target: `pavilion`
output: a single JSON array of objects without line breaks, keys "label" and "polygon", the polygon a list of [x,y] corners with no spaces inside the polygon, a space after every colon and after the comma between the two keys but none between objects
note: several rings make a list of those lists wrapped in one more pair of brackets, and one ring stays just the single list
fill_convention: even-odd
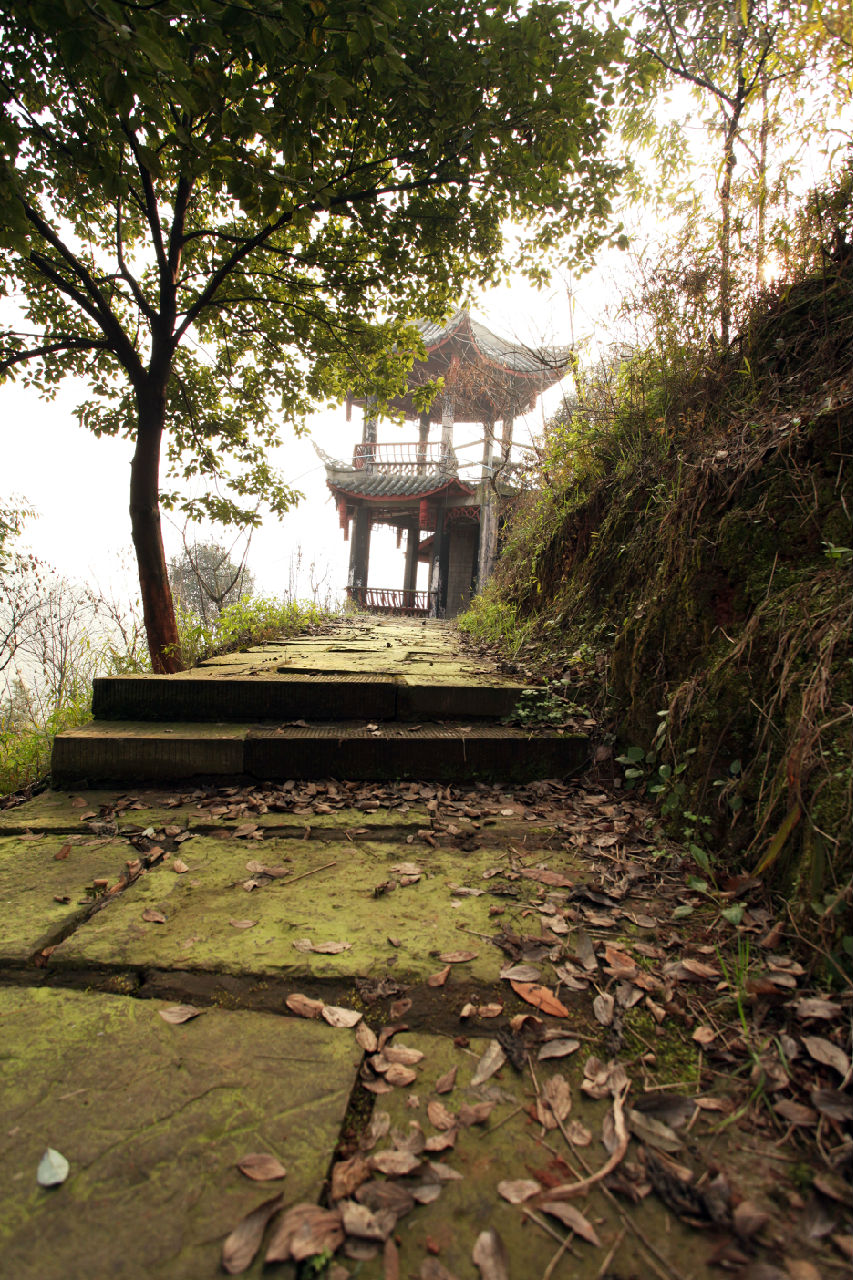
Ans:
[{"label": "pavilion", "polygon": [[[341,528],[351,543],[347,596],[357,605],[374,611],[428,614],[452,618],[466,607],[473,591],[486,584],[497,553],[497,516],[494,501],[501,488],[500,476],[510,462],[514,417],[533,408],[539,393],[562,378],[570,360],[570,347],[531,349],[496,336],[462,308],[444,326],[419,322],[427,359],[414,362],[407,393],[391,401],[387,409],[419,424],[418,442],[379,443],[375,403],[367,397],[348,401],[364,408],[363,434],[350,465],[325,456],[327,485],[336,500]],[[397,528],[398,547],[406,534],[406,554],[402,589],[367,587],[371,527],[382,524]],[[481,478],[477,486],[460,479],[452,440],[455,422],[483,424],[484,432]],[[415,389],[442,376],[444,390],[427,412],[418,411],[411,394]],[[430,564],[428,591],[416,591],[418,563]],[[500,454],[494,457],[496,422],[502,422]],[[440,441],[429,441],[432,424],[440,424]]]}]

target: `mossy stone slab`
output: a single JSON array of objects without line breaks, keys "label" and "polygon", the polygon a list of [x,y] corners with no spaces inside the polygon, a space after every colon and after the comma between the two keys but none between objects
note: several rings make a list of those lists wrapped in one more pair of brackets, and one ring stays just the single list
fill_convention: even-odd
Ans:
[{"label": "mossy stone slab", "polygon": [[[111,885],[116,883],[134,851],[126,841],[106,841],[94,838],[71,842],[60,836],[46,834],[37,839],[0,838],[0,912],[3,916],[0,931],[0,963],[20,964],[60,938],[88,915],[95,900],[94,895],[87,891],[95,879],[108,879]],[[55,856],[69,845],[67,855],[59,859]]]},{"label": "mossy stone slab", "polygon": [[[537,886],[522,880],[519,900],[491,895],[499,877],[483,881],[483,872],[501,865],[495,850],[460,851],[358,841],[336,844],[288,840],[253,841],[197,837],[180,845],[179,858],[191,869],[183,875],[170,870],[171,860],[147,873],[59,947],[51,956],[51,966],[112,964],[252,974],[342,979],[359,975],[389,974],[401,981],[421,981],[442,967],[442,952],[475,952],[473,961],[453,965],[455,981],[497,982],[504,955],[487,940],[496,930],[488,908],[498,902],[506,908],[500,923],[525,928],[522,912]],[[248,861],[286,868],[288,876],[247,893],[242,884],[251,878]],[[393,868],[409,861],[423,871],[420,882],[377,893],[378,888],[400,878]],[[314,943],[348,943],[349,948],[335,955],[299,951],[293,944],[306,937]],[[144,922],[141,915],[150,908],[166,916],[166,924]],[[458,896],[453,886],[486,890],[479,896]],[[256,921],[251,928],[234,927],[233,921]]]},{"label": "mossy stone slab", "polygon": [[[420,1125],[427,1138],[438,1135],[427,1115],[429,1101],[438,1101],[457,1116],[462,1105],[492,1100],[496,1103],[485,1126],[459,1127],[455,1148],[430,1157],[462,1176],[444,1183],[438,1200],[416,1208],[397,1223],[396,1236],[400,1243],[399,1275],[419,1276],[422,1262],[433,1253],[457,1280],[482,1280],[471,1254],[479,1233],[494,1227],[506,1247],[512,1279],[543,1276],[566,1232],[559,1222],[538,1211],[558,1235],[556,1240],[524,1215],[524,1205],[511,1205],[496,1190],[500,1181],[535,1180],[545,1187],[572,1178],[558,1156],[577,1169],[578,1159],[557,1129],[544,1133],[535,1117],[535,1091],[529,1068],[519,1074],[507,1063],[483,1085],[471,1087],[471,1080],[486,1046],[482,1039],[460,1049],[448,1037],[406,1034],[392,1041],[420,1050],[425,1056],[417,1066],[418,1078],[408,1089],[396,1089],[377,1098],[376,1106],[390,1113],[392,1129],[406,1131],[413,1121]],[[652,1195],[637,1205],[621,1199],[621,1208],[665,1257],[675,1275],[707,1280],[719,1274],[702,1261],[713,1250],[713,1238],[686,1227]],[[602,1243],[599,1248],[577,1237],[551,1273],[555,1280],[598,1280],[606,1254],[622,1232],[623,1224],[613,1204],[596,1188],[588,1196],[567,1201],[589,1219]],[[569,1081],[573,1100],[569,1120],[579,1120],[594,1136],[581,1153],[593,1171],[603,1165],[609,1156],[600,1140],[602,1124],[611,1101],[589,1099],[580,1089],[585,1052],[583,1048],[568,1059],[533,1064],[540,1091],[558,1071]],[[630,1231],[625,1231],[607,1272],[609,1276],[650,1276],[659,1272],[640,1249]],[[381,1255],[358,1271],[360,1280],[382,1280],[383,1268]],[[438,1095],[435,1082],[452,1068],[458,1068],[453,1091]],[[374,1150],[392,1145],[386,1138]]]},{"label": "mossy stone slab", "polygon": [[[318,1198],[347,1106],[359,1057],[352,1031],[336,1031],[322,1024],[255,1013],[212,1010],[180,1026],[168,1025],[159,1015],[162,1002],[40,989],[0,989],[0,1062],[4,1107],[0,1144],[0,1253],[3,1273],[18,1280],[69,1280],[72,1276],[130,1280],[198,1280],[219,1275],[220,1243],[243,1215],[281,1190],[286,1204]],[[284,1181],[252,1184],[234,1165],[246,1153],[267,1151],[277,1156],[288,1170]],[[62,1152],[71,1167],[66,1182],[52,1191],[36,1186],[36,1168],[46,1146]],[[249,1274],[261,1275],[260,1259]]]}]

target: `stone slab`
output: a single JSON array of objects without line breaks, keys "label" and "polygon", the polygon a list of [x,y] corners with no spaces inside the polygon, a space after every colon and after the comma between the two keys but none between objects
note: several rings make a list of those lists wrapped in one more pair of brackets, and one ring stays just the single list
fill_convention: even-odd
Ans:
[{"label": "stone slab", "polygon": [[51,775],[55,785],[62,786],[87,780],[152,780],[180,779],[201,776],[240,776],[243,771],[243,744],[248,725],[191,724],[183,723],[156,724],[111,721],[97,722],[61,733],[55,738],[51,761]]},{"label": "stone slab", "polygon": [[[355,976],[392,976],[400,982],[421,982],[443,967],[442,952],[471,951],[476,958],[453,967],[449,984],[497,983],[504,954],[487,940],[497,931],[488,909],[497,904],[505,909],[500,923],[529,933],[531,922],[522,914],[539,886],[522,880],[518,899],[494,894],[501,877],[483,878],[483,873],[508,864],[496,849],[480,849],[470,853],[419,846],[344,842],[338,845],[288,840],[240,841],[198,837],[180,845],[180,856],[190,872],[176,875],[167,864],[153,868],[59,946],[49,959],[50,970],[108,965],[315,979],[351,983]],[[288,877],[247,892],[242,886],[251,876],[246,863],[253,860],[287,869]],[[399,877],[393,867],[411,861],[424,872],[419,882],[376,894],[376,889]],[[336,955],[299,951],[293,944],[307,938],[313,943],[347,943],[350,947]],[[547,855],[550,867],[571,867],[566,853]],[[142,915],[149,908],[165,915],[166,924],[144,922]],[[456,893],[458,887],[487,890],[478,897]],[[235,928],[233,921],[255,921],[251,928]]]},{"label": "stone slab", "polygon": [[[170,1026],[158,1015],[163,1003],[97,994],[14,988],[0,991],[0,1024],[3,1124],[0,1133],[0,1253],[3,1273],[18,1280],[68,1280],[74,1276],[123,1280],[197,1280],[218,1275],[221,1240],[247,1212],[281,1190],[286,1204],[318,1198],[346,1109],[360,1055],[351,1032],[264,1014],[211,1010],[183,1025]],[[251,1183],[236,1170],[235,1161],[256,1150],[274,1153],[288,1170],[282,1182]],[[36,1186],[36,1166],[48,1145],[63,1153],[71,1168],[66,1182],[52,1191]],[[247,1275],[260,1276],[260,1260]]]},{"label": "stone slab", "polygon": [[25,962],[45,947],[54,944],[90,914],[96,897],[88,890],[95,879],[104,878],[115,884],[133,851],[125,841],[106,841],[91,837],[71,844],[67,856],[57,859],[55,855],[68,845],[67,837],[45,834],[40,839],[0,838],[0,963],[17,965]]},{"label": "stone slab", "polygon": [[[501,1198],[496,1188],[502,1180],[534,1179],[547,1186],[572,1177],[557,1161],[561,1156],[578,1169],[577,1151],[571,1150],[557,1129],[544,1132],[535,1118],[535,1091],[529,1068],[519,1074],[507,1063],[485,1084],[472,1088],[471,1079],[486,1045],[481,1039],[459,1048],[449,1037],[409,1034],[396,1037],[393,1043],[406,1044],[425,1054],[416,1068],[419,1078],[409,1087],[378,1096],[375,1107],[389,1112],[392,1128],[406,1132],[412,1123],[419,1124],[428,1138],[438,1133],[426,1115],[429,1101],[439,1101],[457,1116],[462,1105],[494,1100],[495,1106],[485,1126],[460,1127],[455,1148],[432,1157],[462,1177],[446,1181],[436,1202],[417,1207],[397,1223],[396,1235],[400,1243],[399,1275],[418,1277],[423,1260],[435,1255],[456,1280],[483,1280],[471,1257],[479,1232],[495,1227],[507,1250],[511,1280],[544,1276],[566,1232],[557,1220],[545,1217],[557,1236],[556,1240],[524,1216],[524,1205],[511,1205]],[[623,1225],[612,1203],[597,1188],[586,1197],[568,1201],[592,1222],[602,1244],[598,1248],[576,1236],[570,1248],[549,1273],[556,1280],[599,1280],[608,1249],[623,1235],[606,1274],[615,1277],[643,1277],[662,1274]],[[676,1275],[695,1280],[711,1280],[720,1273],[704,1263],[716,1240],[710,1232],[701,1237],[671,1214],[654,1195],[635,1205],[622,1198],[622,1209],[661,1253]],[[558,1072],[569,1081],[573,1100],[569,1120],[579,1120],[593,1133],[593,1142],[579,1151],[593,1170],[603,1165],[609,1156],[600,1140],[602,1123],[610,1102],[590,1100],[580,1089],[584,1048],[568,1059],[534,1064],[539,1090]],[[383,1280],[382,1256],[362,1264],[359,1280]],[[441,1096],[434,1090],[437,1079],[454,1067],[458,1068],[454,1090]],[[392,1145],[385,1139],[374,1150]]]}]

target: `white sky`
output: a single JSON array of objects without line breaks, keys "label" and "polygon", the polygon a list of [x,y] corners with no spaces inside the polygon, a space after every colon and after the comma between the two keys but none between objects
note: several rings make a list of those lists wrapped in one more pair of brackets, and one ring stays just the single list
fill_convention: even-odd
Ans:
[{"label": "white sky", "polygon": [[[131,441],[96,437],[75,422],[74,407],[85,398],[86,384],[68,381],[53,401],[43,401],[35,391],[10,383],[0,386],[0,426],[3,464],[0,479],[0,502],[20,496],[38,511],[38,519],[29,522],[21,543],[66,576],[95,583],[121,597],[136,597],[135,564],[130,537],[128,494]],[[320,597],[342,592],[347,576],[349,549],[339,528],[336,509],[325,485],[324,470],[309,437],[295,438],[283,429],[283,445],[271,458],[286,480],[305,493],[303,501],[282,519],[266,514],[263,526],[254,533],[248,562],[256,577],[256,591],[277,596],[295,584],[298,595],[311,596],[310,577],[321,582]],[[502,336],[532,345],[561,344],[571,341],[572,319],[566,285],[555,278],[549,289],[539,292],[522,280],[483,296],[473,309],[477,316]],[[311,435],[326,452],[347,459],[361,436],[361,413],[357,409],[347,424],[343,405],[337,410],[320,412],[311,419]],[[369,583],[373,586],[402,587],[404,550],[397,551],[395,531],[379,528],[372,533]],[[557,385],[541,398],[534,413],[516,421],[515,440],[527,444],[560,402],[563,387]],[[601,310],[603,288],[589,277],[580,282],[574,313],[575,336]],[[417,439],[417,428],[380,423],[380,440]],[[482,440],[482,430],[473,424],[456,424],[454,445]],[[180,533],[164,518],[164,540],[168,558],[180,551]],[[479,442],[459,457],[479,464],[482,448]],[[226,545],[234,533],[207,529]]]}]

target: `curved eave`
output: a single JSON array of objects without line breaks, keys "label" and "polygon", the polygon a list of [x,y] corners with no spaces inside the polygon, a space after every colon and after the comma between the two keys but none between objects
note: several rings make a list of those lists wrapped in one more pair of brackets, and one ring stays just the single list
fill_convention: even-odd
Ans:
[{"label": "curved eave", "polygon": [[455,478],[450,478],[445,482],[433,488],[398,494],[388,492],[378,493],[365,492],[343,486],[327,478],[327,487],[337,498],[349,501],[357,501],[385,506],[418,503],[424,499],[433,498],[443,494],[470,497],[476,495],[476,489]]}]

